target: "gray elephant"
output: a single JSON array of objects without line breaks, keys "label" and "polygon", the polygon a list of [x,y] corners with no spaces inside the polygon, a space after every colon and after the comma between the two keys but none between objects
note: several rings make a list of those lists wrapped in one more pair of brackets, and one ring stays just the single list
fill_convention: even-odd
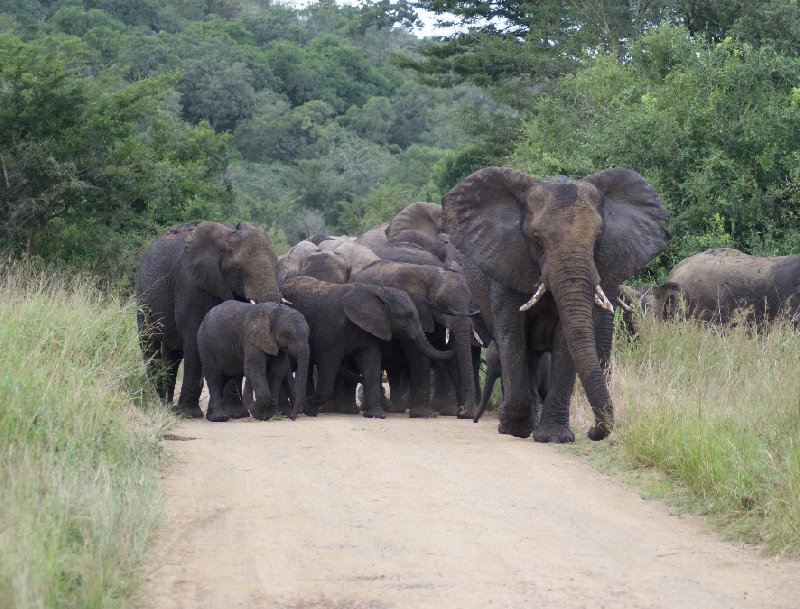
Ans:
[{"label": "gray elephant", "polygon": [[137,320],[143,354],[161,399],[172,405],[179,364],[183,361],[183,381],[175,413],[188,418],[203,418],[199,400],[203,382],[201,364],[196,342],[197,332],[206,313],[215,305],[227,300],[239,299],[260,302],[281,302],[275,274],[277,257],[267,234],[244,222],[234,228],[214,222],[202,222],[197,225],[186,224],[166,233],[145,249],[140,258],[136,287],[138,306]]},{"label": "gray elephant", "polygon": [[351,239],[343,237],[322,239],[318,245],[309,240],[301,241],[284,254],[279,257],[277,269],[278,280],[279,284],[291,277],[300,275],[305,276],[310,276],[333,283],[346,283],[350,275],[379,258],[369,247],[356,244]]},{"label": "gray elephant", "polygon": [[253,304],[234,301],[226,301],[212,308],[206,315],[198,331],[197,341],[204,374],[209,392],[209,402],[206,417],[209,421],[217,422],[239,417],[237,410],[245,407],[237,403],[225,404],[223,389],[228,382],[240,382],[245,375],[255,397],[254,403],[247,400],[250,414],[257,419],[266,420],[279,413],[278,399],[284,379],[291,375],[290,357],[296,361],[297,373],[291,393],[294,398],[294,407],[289,416],[293,421],[303,408],[309,359],[308,324],[301,313],[287,305],[272,303]]},{"label": "gray elephant", "polygon": [[[445,334],[448,329],[453,341],[456,357],[447,369],[454,383],[458,401],[452,412],[439,410],[440,414],[456,415],[460,418],[473,418],[477,409],[475,389],[475,372],[472,354],[473,322],[472,317],[479,313],[463,274],[432,266],[381,260],[366,267],[360,272],[351,276],[350,281],[397,288],[407,293],[416,306],[422,326],[432,343],[444,349]],[[408,368],[410,388],[409,402],[413,407],[428,412],[431,407],[430,383],[431,363],[429,359],[410,352],[405,348],[405,362],[399,361],[395,365]],[[390,396],[394,403],[398,393],[395,382],[397,376],[387,368],[390,381]],[[387,354],[384,349],[384,358],[395,359]],[[386,366],[391,367],[393,363],[386,361]]]},{"label": "gray elephant", "polygon": [[[605,380],[613,336],[613,305],[616,289],[667,245],[669,234],[661,224],[669,218],[655,190],[636,172],[620,168],[609,169],[575,180],[559,177],[544,182],[514,169],[491,167],[477,171],[451,189],[442,199],[445,224],[452,243],[462,255],[462,269],[499,347],[504,394],[498,430],[502,433],[543,442],[571,442],[575,439],[569,424],[569,405],[577,372],[595,416],[595,425],[587,432],[592,441],[608,437],[613,425],[613,403]],[[536,401],[531,392],[529,356],[535,352],[551,352],[551,383],[537,422]]]},{"label": "gray elephant", "polygon": [[657,318],[673,317],[678,312],[680,298],[684,298],[687,314],[712,323],[728,323],[742,313],[746,323],[760,323],[772,320],[782,313],[788,314],[795,326],[800,320],[800,254],[774,257],[755,257],[728,247],[708,250],[685,259],[671,270],[665,283],[654,288],[652,302]]},{"label": "gray elephant", "polygon": [[363,413],[365,417],[385,418],[386,414],[381,405],[381,341],[390,341],[393,337],[407,339],[426,357],[444,359],[452,357],[452,352],[439,352],[430,345],[425,337],[416,308],[408,295],[400,290],[392,288],[381,288],[363,283],[331,284],[311,277],[299,276],[288,280],[281,286],[284,296],[306,317],[310,330],[309,341],[311,352],[311,365],[316,366],[316,385],[313,395],[307,397],[304,412],[310,416],[316,416],[319,407],[331,398],[340,367],[345,357],[351,356],[359,369],[364,390]]}]

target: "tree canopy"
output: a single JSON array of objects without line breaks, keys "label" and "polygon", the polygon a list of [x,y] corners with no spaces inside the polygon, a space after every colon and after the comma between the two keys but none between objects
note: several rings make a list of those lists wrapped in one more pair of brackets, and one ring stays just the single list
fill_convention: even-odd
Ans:
[{"label": "tree canopy", "polygon": [[[614,165],[630,167],[645,176],[660,193],[671,213],[672,245],[642,273],[657,280],[680,258],[714,245],[729,245],[757,255],[800,252],[800,163],[798,135],[800,10],[797,3],[780,0],[651,1],[645,3],[582,1],[492,2],[366,0],[357,5],[318,0],[300,9],[274,0],[17,0],[0,7],[0,246],[8,254],[89,267],[117,284],[131,283],[138,250],[158,233],[185,220],[251,221],[268,231],[280,249],[315,232],[358,234],[415,200],[436,201],[457,182],[484,165],[507,164],[543,177],[555,173],[580,176]],[[423,8],[456,28],[445,36],[420,38],[413,29]]]}]

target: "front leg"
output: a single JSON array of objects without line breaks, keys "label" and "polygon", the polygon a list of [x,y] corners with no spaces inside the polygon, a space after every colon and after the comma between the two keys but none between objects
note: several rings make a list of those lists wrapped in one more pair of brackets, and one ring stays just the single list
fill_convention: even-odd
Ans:
[{"label": "front leg", "polygon": [[530,437],[534,426],[535,416],[530,389],[524,315],[518,310],[527,300],[524,295],[492,282],[491,302],[495,333],[495,339],[499,353],[503,391],[503,397],[499,412],[498,432],[522,438]]},{"label": "front leg", "polygon": [[571,443],[576,439],[569,425],[569,406],[574,387],[576,376],[575,366],[568,348],[560,321],[556,325],[553,340],[553,346],[551,354],[551,367],[549,383],[539,422],[533,433],[534,440],[538,442]]},{"label": "front leg", "polygon": [[419,352],[410,340],[402,339],[402,345],[408,362],[409,378],[409,418],[435,418],[438,414],[431,407],[431,363],[429,358]]},{"label": "front leg", "polygon": [[199,405],[200,397],[203,385],[202,366],[196,342],[196,327],[194,327],[194,336],[187,336],[184,340],[183,377],[179,399],[175,409],[177,415],[187,418],[203,418],[203,413]]}]

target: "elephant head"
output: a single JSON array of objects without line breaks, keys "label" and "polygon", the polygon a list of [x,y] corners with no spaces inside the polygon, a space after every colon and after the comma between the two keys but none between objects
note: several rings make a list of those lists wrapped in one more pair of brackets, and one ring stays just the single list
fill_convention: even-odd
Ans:
[{"label": "elephant head", "polygon": [[662,224],[668,217],[658,195],[640,175],[627,169],[613,168],[575,180],[560,177],[546,182],[509,168],[489,167],[475,172],[453,188],[443,198],[442,205],[451,242],[475,265],[490,278],[509,289],[533,296],[521,309],[530,310],[547,290],[551,293],[557,307],[568,349],[595,415],[595,426],[589,432],[591,439],[602,439],[610,433],[613,420],[613,406],[600,361],[595,334],[595,304],[612,309],[603,289],[612,290],[648,262],[651,257],[665,247],[669,236]]},{"label": "elephant head", "polygon": [[191,277],[197,286],[222,300],[238,299],[259,302],[280,302],[280,295],[275,274],[277,257],[268,236],[244,221],[235,228],[209,221],[199,223],[186,240],[184,259]]},{"label": "elephant head", "polygon": [[426,338],[417,308],[411,298],[404,291],[391,287],[380,287],[362,283],[351,283],[342,296],[341,301],[346,316],[356,325],[384,341],[398,338],[410,340],[418,350],[431,359],[444,360],[452,358],[456,353],[450,351],[439,351],[432,346]]}]

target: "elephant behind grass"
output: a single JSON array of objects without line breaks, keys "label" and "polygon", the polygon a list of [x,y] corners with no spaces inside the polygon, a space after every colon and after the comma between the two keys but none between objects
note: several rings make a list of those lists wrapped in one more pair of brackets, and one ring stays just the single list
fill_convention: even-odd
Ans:
[{"label": "elephant behind grass", "polygon": [[756,257],[731,248],[714,248],[684,259],[671,270],[665,283],[653,289],[652,304],[658,319],[674,318],[683,313],[709,323],[722,324],[742,322],[748,325],[762,325],[785,315],[796,329],[800,324],[800,254],[772,257]]}]

